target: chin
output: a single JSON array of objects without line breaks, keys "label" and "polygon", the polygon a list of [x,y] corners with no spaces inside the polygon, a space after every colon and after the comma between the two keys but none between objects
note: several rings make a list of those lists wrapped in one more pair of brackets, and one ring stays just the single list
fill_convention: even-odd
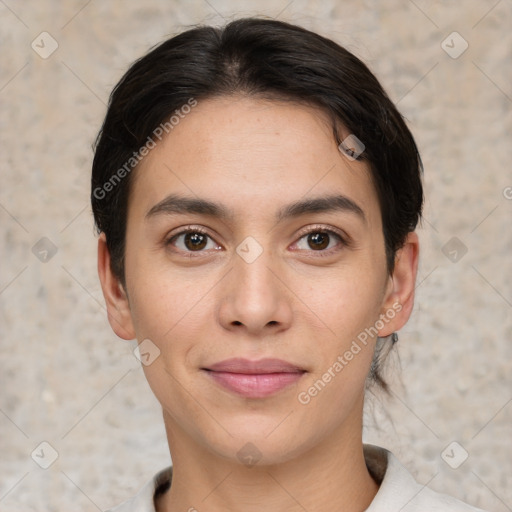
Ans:
[{"label": "chin", "polygon": [[[216,429],[220,437],[212,438],[210,430],[203,441],[209,446],[210,451],[216,455],[247,467],[258,466],[270,466],[287,462],[307,451],[315,444],[314,438],[308,439],[306,433],[293,425],[279,424],[287,414],[283,414],[278,421],[272,420],[257,422],[247,418],[231,425],[224,424],[231,436],[222,429]],[[302,434],[299,438],[298,432]]]}]

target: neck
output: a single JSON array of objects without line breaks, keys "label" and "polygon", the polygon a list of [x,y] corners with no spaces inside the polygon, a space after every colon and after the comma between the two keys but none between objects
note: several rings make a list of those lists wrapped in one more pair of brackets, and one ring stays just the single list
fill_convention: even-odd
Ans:
[{"label": "neck", "polygon": [[363,453],[361,415],[355,425],[347,424],[308,451],[301,452],[299,456],[278,464],[245,466],[239,462],[216,455],[196,443],[172,421],[171,417],[164,410],[164,419],[173,462],[173,475],[171,487],[157,502],[157,512],[196,511],[221,512],[259,512],[263,509],[267,512],[318,512],[332,509],[347,512],[360,512],[367,509],[378,490],[378,486],[368,472]]}]

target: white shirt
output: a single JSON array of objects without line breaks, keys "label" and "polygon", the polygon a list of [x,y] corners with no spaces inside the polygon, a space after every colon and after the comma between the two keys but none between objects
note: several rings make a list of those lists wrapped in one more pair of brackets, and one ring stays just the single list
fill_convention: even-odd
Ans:
[{"label": "white shirt", "polygon": [[[485,512],[452,497],[435,492],[427,487],[416,482],[412,475],[398,460],[391,452],[380,447],[364,444],[365,461],[370,473],[380,486],[376,495],[366,512]],[[160,471],[150,480],[145,484],[135,496],[106,512],[155,512],[154,499],[155,493],[159,487],[165,489],[169,487],[172,477],[172,466]]]}]

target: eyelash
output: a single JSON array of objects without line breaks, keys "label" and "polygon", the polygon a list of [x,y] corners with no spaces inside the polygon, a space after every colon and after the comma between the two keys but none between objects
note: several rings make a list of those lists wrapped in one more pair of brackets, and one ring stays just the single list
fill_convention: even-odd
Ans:
[{"label": "eyelash", "polygon": [[[346,236],[336,230],[327,228],[320,226],[315,226],[299,233],[299,237],[296,243],[301,240],[309,234],[318,233],[333,235],[339,239],[339,243],[337,247],[326,249],[316,250],[310,249],[309,252],[319,253],[317,257],[324,257],[329,256],[334,252],[340,251],[342,247],[349,247],[349,241]],[[198,233],[206,236],[213,240],[213,239],[202,227],[187,226],[185,229],[168,237],[164,242],[165,246],[172,245],[172,242],[181,236],[191,233]],[[192,257],[201,257],[205,251],[204,250],[196,251],[183,251],[179,248],[178,252],[183,252]],[[297,251],[307,251],[302,248]]]}]

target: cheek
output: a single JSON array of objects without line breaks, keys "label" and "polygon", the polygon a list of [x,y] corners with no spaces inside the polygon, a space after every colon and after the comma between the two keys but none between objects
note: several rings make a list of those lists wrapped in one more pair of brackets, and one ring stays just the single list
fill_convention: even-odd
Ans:
[{"label": "cheek", "polygon": [[215,283],[212,277],[208,279],[203,276],[187,277],[181,272],[153,264],[145,264],[143,258],[138,258],[137,272],[133,274],[130,284],[134,292],[130,305],[134,327],[139,342],[148,338],[154,346],[158,357],[154,364],[143,367],[147,379],[155,394],[159,396],[159,389],[168,389],[170,384],[174,385],[172,377],[176,379],[182,383],[189,373],[194,371],[191,352],[203,348],[205,340],[209,340],[212,324],[213,294],[211,290]]},{"label": "cheek", "polygon": [[294,287],[298,291],[297,295],[302,298],[306,307],[317,315],[327,330],[338,339],[346,342],[351,336],[355,336],[378,319],[382,298],[383,283],[381,275],[372,268],[361,267],[361,271],[349,266],[345,268],[338,268],[310,279],[306,277],[298,281]]},{"label": "cheek", "polygon": [[[157,399],[167,410],[178,411],[188,411],[187,415],[193,417],[198,414],[187,400],[187,393],[183,393],[182,386],[189,381],[192,370],[189,354],[204,336],[197,327],[203,324],[206,311],[200,294],[193,292],[194,288],[176,280],[172,281],[158,280],[151,282],[146,280],[134,283],[139,291],[144,290],[132,302],[132,312],[135,330],[139,341],[148,344],[151,359],[147,362],[142,361],[143,370],[148,383]],[[179,292],[185,288],[186,292]]]},{"label": "cheek", "polygon": [[170,266],[164,262],[162,257],[146,247],[154,246],[155,242],[145,239],[144,235],[135,231],[127,233],[125,266],[126,270],[126,280],[130,301],[130,308],[135,329],[138,339],[149,338],[158,343],[190,308],[189,304],[194,298],[194,287],[188,287],[179,273],[170,273]]},{"label": "cheek", "polygon": [[311,332],[310,334],[315,340],[314,351],[319,357],[319,364],[301,388],[297,397],[300,404],[308,413],[304,419],[304,428],[317,429],[315,417],[325,418],[321,429],[331,430],[344,421],[349,413],[359,406],[365,387],[365,383],[371,364],[376,338],[371,329],[379,318],[382,280],[378,272],[355,272],[353,268],[345,271],[338,271],[325,281],[322,288],[309,286],[303,289],[309,293],[308,305],[322,321],[321,333]]},{"label": "cheek", "polygon": [[[364,384],[371,364],[376,337],[374,326],[379,317],[381,305],[383,284],[382,273],[375,268],[379,265],[372,265],[367,267],[362,265],[359,271],[353,267],[339,268],[319,279],[309,281],[299,289],[298,295],[307,298],[304,302],[319,321],[315,322],[318,327],[308,334],[314,339],[314,350],[319,362],[314,373],[308,381],[308,386],[300,390],[305,392],[304,401],[311,400],[312,408],[327,407],[329,403],[336,403],[339,413],[333,412],[333,417],[337,417],[353,405],[364,388]],[[310,282],[316,282],[313,287]]]},{"label": "cheek", "polygon": [[165,348],[175,338],[177,333],[187,332],[190,336],[197,324],[198,317],[204,309],[203,301],[205,290],[203,286],[195,286],[188,282],[184,282],[175,276],[150,275],[146,272],[141,279],[133,280],[132,285],[137,292],[133,297],[131,303],[132,316],[137,335],[153,339],[155,343]]},{"label": "cheek", "polygon": [[166,331],[172,328],[174,322],[173,316],[171,312],[175,311],[178,304],[175,294],[169,293],[159,282],[152,281],[152,277],[148,276],[143,281],[139,279],[134,279],[131,283],[132,289],[137,291],[131,297],[130,306],[134,325],[138,339],[142,338],[149,338],[153,340],[157,343],[163,336]]}]

